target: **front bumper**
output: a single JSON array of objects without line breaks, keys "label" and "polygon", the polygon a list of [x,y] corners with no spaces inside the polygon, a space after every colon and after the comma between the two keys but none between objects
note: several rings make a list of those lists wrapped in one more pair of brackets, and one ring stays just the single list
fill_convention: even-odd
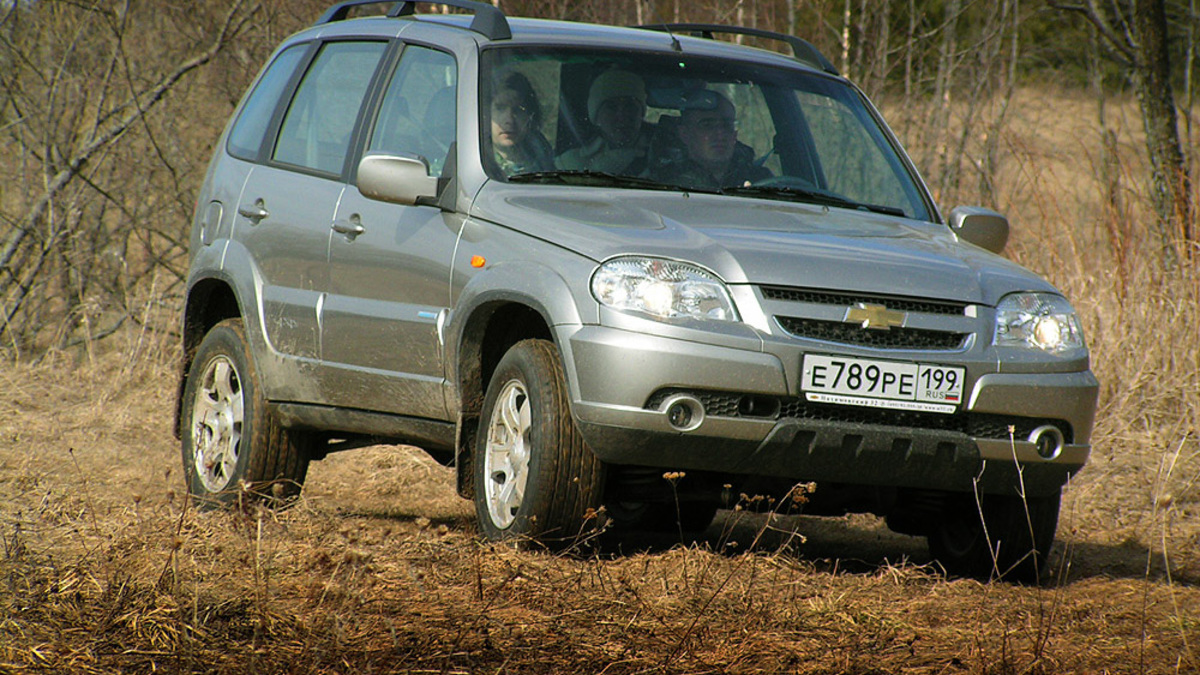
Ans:
[{"label": "front bumper", "polygon": [[[597,456],[606,462],[681,470],[700,470],[810,481],[964,491],[977,487],[985,492],[1045,494],[1058,490],[1087,460],[1099,385],[1090,371],[1059,373],[975,373],[964,408],[954,415],[900,412],[811,404],[800,397],[793,369],[783,364],[799,363],[799,348],[774,354],[747,340],[744,347],[711,344],[599,326],[559,327],[578,428]],[[681,396],[700,403],[705,413],[694,427],[681,432],[668,420],[667,404]],[[1061,449],[1049,459],[1040,455],[1033,434],[1049,425],[1063,431]]]}]

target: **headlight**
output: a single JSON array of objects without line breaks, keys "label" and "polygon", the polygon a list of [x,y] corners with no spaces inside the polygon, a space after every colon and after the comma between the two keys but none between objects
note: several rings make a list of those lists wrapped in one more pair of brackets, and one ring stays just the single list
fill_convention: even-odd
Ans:
[{"label": "headlight", "polygon": [[715,275],[697,266],[664,259],[628,257],[610,260],[599,267],[593,275],[591,286],[594,297],[602,304],[617,310],[642,313],[663,319],[688,318],[727,321],[737,321],[738,317],[727,288]]},{"label": "headlight", "polygon": [[1018,293],[1004,297],[997,307],[995,344],[999,346],[1034,348],[1049,352],[1060,352],[1084,347],[1084,337],[1078,317],[1069,302],[1060,296],[1040,293]]}]

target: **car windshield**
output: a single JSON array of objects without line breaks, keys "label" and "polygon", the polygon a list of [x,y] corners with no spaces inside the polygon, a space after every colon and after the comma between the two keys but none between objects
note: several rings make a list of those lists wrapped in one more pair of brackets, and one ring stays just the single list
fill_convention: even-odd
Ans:
[{"label": "car windshield", "polygon": [[917,181],[857,90],[840,80],[807,70],[685,55],[558,47],[491,48],[482,55],[481,120],[483,163],[491,177],[502,181],[592,187],[686,190],[810,203],[932,220],[930,210]]}]

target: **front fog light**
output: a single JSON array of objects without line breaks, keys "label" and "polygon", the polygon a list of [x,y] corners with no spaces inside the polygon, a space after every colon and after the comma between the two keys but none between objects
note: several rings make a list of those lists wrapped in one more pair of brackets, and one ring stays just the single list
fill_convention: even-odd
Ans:
[{"label": "front fog light", "polygon": [[600,266],[594,274],[591,286],[594,297],[602,304],[617,310],[645,314],[662,319],[677,319],[682,318],[723,321],[737,321],[738,317],[728,290],[722,281],[713,274],[695,265],[658,258],[624,257],[611,260]]},{"label": "front fog light", "polygon": [[1004,297],[997,307],[995,338],[995,345],[1000,346],[1032,348],[1055,353],[1084,347],[1084,340],[1081,325],[1073,308],[1067,300],[1060,296],[1042,293],[1018,293]]}]

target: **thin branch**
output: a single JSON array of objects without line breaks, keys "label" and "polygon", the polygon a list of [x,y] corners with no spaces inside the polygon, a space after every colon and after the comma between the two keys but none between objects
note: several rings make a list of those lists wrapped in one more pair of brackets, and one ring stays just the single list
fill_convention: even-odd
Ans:
[{"label": "thin branch", "polygon": [[26,214],[21,226],[13,232],[0,255],[0,267],[8,266],[20,245],[51,208],[54,199],[80,172],[96,153],[125,134],[131,126],[162,100],[181,78],[211,61],[226,45],[231,36],[237,34],[249,19],[236,16],[246,0],[236,0],[224,18],[220,29],[206,50],[184,61],[173,70],[159,79],[151,88],[132,98],[136,106],[117,121],[95,136],[66,162],[66,166],[48,180],[41,196]]},{"label": "thin branch", "polygon": [[1085,4],[1070,3],[1059,0],[1048,0],[1048,4],[1053,8],[1083,15],[1089,22],[1093,24],[1106,43],[1119,53],[1126,66],[1131,66],[1138,62],[1135,46],[1127,29],[1124,39],[1117,31],[1103,16],[1093,0],[1087,0]]}]

